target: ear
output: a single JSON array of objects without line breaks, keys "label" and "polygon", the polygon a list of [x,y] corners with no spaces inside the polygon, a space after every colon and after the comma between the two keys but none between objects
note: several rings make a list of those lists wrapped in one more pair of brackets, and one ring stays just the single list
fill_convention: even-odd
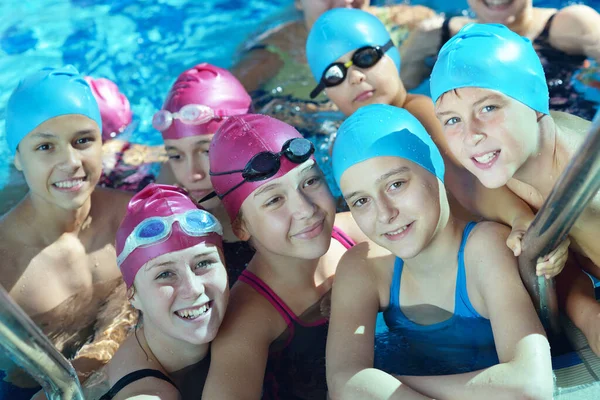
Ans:
[{"label": "ear", "polygon": [[232,228],[233,232],[239,239],[243,241],[247,241],[249,240],[251,236],[246,226],[246,224],[242,216],[238,215],[232,224]]},{"label": "ear", "polygon": [[13,162],[17,170],[22,172],[22,166],[20,158],[20,153],[18,149],[17,150],[15,154]]},{"label": "ear", "polygon": [[131,287],[127,289],[127,293],[126,294],[129,301],[132,306],[136,309],[142,311],[141,305],[139,299],[138,300],[137,295],[134,284]]}]

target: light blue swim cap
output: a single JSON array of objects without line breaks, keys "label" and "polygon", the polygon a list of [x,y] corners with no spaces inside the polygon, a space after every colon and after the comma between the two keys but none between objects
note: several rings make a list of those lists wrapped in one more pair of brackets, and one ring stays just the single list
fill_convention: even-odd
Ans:
[{"label": "light blue swim cap", "polygon": [[[348,52],[353,51],[365,46],[384,46],[391,38],[383,23],[375,16],[367,12],[358,9],[340,8],[335,8],[324,13],[318,18],[309,33],[306,45],[306,53],[309,66],[316,81],[319,83],[326,67]],[[401,62],[399,50],[394,46],[385,53],[391,57],[399,72]]]},{"label": "light blue swim cap", "polygon": [[81,114],[95,121],[101,131],[102,125],[99,107],[88,84],[74,66],[68,65],[60,68],[45,68],[22,79],[9,98],[6,110],[6,137],[9,148],[14,155],[21,140],[30,132],[43,122],[58,116],[70,114]]},{"label": "light blue swim cap", "polygon": [[495,90],[520,102],[541,113],[549,114],[549,93],[543,68],[530,40],[517,34],[500,24],[469,24],[464,27],[441,48],[430,78],[431,95],[434,103],[445,93],[451,90],[466,87],[475,87]]},{"label": "light blue swim cap", "polygon": [[332,161],[334,178],[339,187],[343,173],[351,166],[375,157],[389,156],[404,158],[417,164],[433,174],[443,182],[445,169],[441,154],[428,133],[419,121],[405,109],[383,104],[372,104],[360,108],[341,124],[333,148]]}]

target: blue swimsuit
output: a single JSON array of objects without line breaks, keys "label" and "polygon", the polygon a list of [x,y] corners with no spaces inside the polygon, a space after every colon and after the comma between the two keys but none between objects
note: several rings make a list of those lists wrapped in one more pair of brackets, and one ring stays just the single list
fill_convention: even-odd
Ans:
[{"label": "blue swimsuit", "polygon": [[467,291],[464,257],[464,250],[469,234],[476,223],[472,222],[465,227],[458,256],[458,267],[455,296],[455,307],[453,316],[447,320],[430,325],[419,325],[408,319],[402,311],[399,303],[401,278],[403,267],[403,260],[396,258],[390,293],[389,307],[383,313],[384,320],[389,331],[384,333],[377,332],[375,348],[375,367],[396,375],[417,375],[424,376],[462,373],[486,368],[499,363],[490,321],[482,317],[472,306]]}]

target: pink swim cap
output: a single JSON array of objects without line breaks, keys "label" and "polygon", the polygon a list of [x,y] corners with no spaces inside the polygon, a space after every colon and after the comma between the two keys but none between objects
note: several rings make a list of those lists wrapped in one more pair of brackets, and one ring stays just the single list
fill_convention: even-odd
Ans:
[{"label": "pink swim cap", "polygon": [[198,208],[182,189],[168,185],[150,184],[132,198],[128,205],[126,214],[116,234],[116,249],[118,256],[118,264],[128,289],[133,283],[136,275],[140,268],[149,261],[164,254],[185,249],[204,242],[213,244],[222,249],[222,227],[216,218],[206,211]]},{"label": "pink swim cap", "polygon": [[[212,108],[217,114],[229,116],[234,115],[247,114],[251,104],[251,98],[239,81],[227,70],[205,63],[201,63],[190,69],[185,71],[179,76],[168,94],[162,109],[173,113],[178,112],[184,106],[191,104],[203,105]],[[163,139],[176,139],[205,134],[214,134],[226,119],[219,117],[201,125],[185,124],[175,118],[172,123],[166,130],[162,131]]]},{"label": "pink swim cap", "polygon": [[86,75],[85,79],[91,87],[93,94],[99,106],[102,122],[102,132],[103,140],[107,140],[114,137],[125,129],[132,122],[132,113],[129,102],[126,96],[120,93],[118,86],[113,82],[108,79],[102,78],[95,79]]},{"label": "pink swim cap", "polygon": [[[211,173],[216,173],[234,170],[243,170],[248,162],[257,154],[261,152],[279,153],[286,142],[291,139],[302,138],[301,134],[293,127],[279,120],[261,114],[247,114],[228,118],[215,135],[209,149],[209,162]],[[280,170],[273,176],[264,180],[252,182],[246,182],[222,198],[222,202],[232,221],[236,218],[245,199],[255,190],[272,180],[283,176],[299,165],[282,156],[280,160]],[[242,173],[233,173],[228,175],[211,176],[212,185],[217,194],[221,195],[225,193],[231,188],[243,181]]]}]

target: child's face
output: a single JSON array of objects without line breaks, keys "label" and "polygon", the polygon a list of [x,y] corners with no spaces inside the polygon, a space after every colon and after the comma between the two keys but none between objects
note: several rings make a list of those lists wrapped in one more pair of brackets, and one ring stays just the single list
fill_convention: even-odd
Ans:
[{"label": "child's face", "polygon": [[23,172],[32,195],[38,196],[46,201],[66,210],[75,210],[83,206],[93,191],[100,177],[102,170],[102,144],[101,133],[96,122],[82,115],[71,114],[52,118],[39,125],[20,141],[15,158],[15,166]]},{"label": "child's face", "polygon": [[346,170],[342,176],[340,184],[343,195],[355,220],[361,229],[372,241],[389,250],[402,259],[410,259],[419,254],[431,241],[437,229],[440,218],[440,192],[443,187],[435,176],[413,162],[397,157],[375,157],[354,165]]},{"label": "child's face", "polygon": [[[328,96],[338,107],[345,115],[350,115],[356,111],[360,107],[371,104],[391,104],[397,97],[399,92],[403,87],[399,77],[398,71],[393,61],[389,56],[385,55],[376,64],[369,68],[363,69],[353,65],[349,67],[346,77],[339,85],[326,88],[325,90]],[[350,61],[355,51],[350,51],[335,61],[344,63]],[[380,46],[386,45],[381,43]]]},{"label": "child's face", "polygon": [[523,12],[527,8],[533,8],[532,0],[496,0],[492,1],[488,0],[468,0],[468,3],[471,9],[476,15],[479,21],[486,23],[510,23],[515,16]]},{"label": "child's face", "polygon": [[329,10],[335,8],[353,8],[364,9],[368,7],[370,3],[370,0],[296,0],[296,6],[304,12],[306,27],[309,30],[320,15]]},{"label": "child's face", "polygon": [[[169,159],[169,164],[178,182],[190,192],[191,197],[198,201],[213,191],[213,187],[210,180],[209,171],[210,170],[208,152],[211,140],[214,135],[201,135],[177,139],[165,139],[165,146]],[[214,209],[221,201],[216,197],[203,203],[203,207],[209,210]]]},{"label": "child's face", "polygon": [[530,156],[535,154],[538,144],[538,117],[535,111],[520,102],[493,90],[474,88],[461,88],[444,94],[436,103],[436,115],[441,122],[448,145],[455,157],[488,188],[497,188],[505,185]]},{"label": "child's face", "polygon": [[274,179],[257,189],[247,198],[242,205],[243,224],[255,244],[275,254],[302,259],[317,259],[326,253],[329,247],[335,214],[335,204],[324,177],[314,160],[307,160],[280,178]]},{"label": "child's face", "polygon": [[228,301],[228,293],[227,274],[217,247],[211,244],[201,243],[192,247],[163,255],[149,261],[140,269],[135,278],[135,294],[132,304],[144,314],[145,324],[152,324],[153,328],[170,337],[192,344],[203,344],[213,340],[223,319]]}]

